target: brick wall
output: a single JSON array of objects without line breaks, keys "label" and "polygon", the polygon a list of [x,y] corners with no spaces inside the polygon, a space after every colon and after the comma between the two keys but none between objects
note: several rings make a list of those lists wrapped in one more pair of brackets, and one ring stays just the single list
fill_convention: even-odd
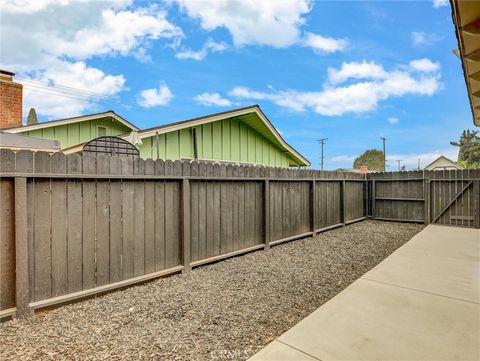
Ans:
[{"label": "brick wall", "polygon": [[22,125],[22,90],[23,86],[21,84],[13,82],[12,80],[6,80],[0,79],[0,129],[4,129],[9,128],[20,126]]}]

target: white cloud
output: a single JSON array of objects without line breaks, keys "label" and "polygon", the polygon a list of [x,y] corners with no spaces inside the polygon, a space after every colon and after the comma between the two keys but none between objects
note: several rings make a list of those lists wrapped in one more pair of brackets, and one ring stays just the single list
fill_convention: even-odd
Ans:
[{"label": "white cloud", "polygon": [[335,156],[330,159],[331,162],[336,163],[353,163],[356,157],[357,156],[343,155],[338,155],[340,156]]},{"label": "white cloud", "polygon": [[423,59],[418,59],[410,61],[409,65],[411,69],[416,71],[428,73],[440,71],[440,64],[437,62],[432,62],[430,59],[426,58],[421,58]]},{"label": "white cloud", "polygon": [[[36,108],[37,113],[49,117],[66,117],[78,115],[84,110],[93,107],[95,102],[99,98],[91,93],[103,94],[106,97],[116,95],[123,87],[126,79],[121,75],[108,75],[96,68],[89,67],[83,62],[71,62],[59,60],[55,60],[47,70],[35,73],[27,80],[17,80],[24,84],[23,100],[24,110],[25,114],[32,107]],[[73,92],[60,88],[56,88],[55,85],[65,85],[78,89],[84,89],[85,93]],[[52,87],[47,86],[46,83],[50,83]]]},{"label": "white cloud", "polygon": [[220,96],[220,94],[216,93],[209,93],[205,92],[203,93],[198,95],[194,97],[195,101],[200,104],[207,106],[231,106],[231,101],[227,99]]},{"label": "white cloud", "polygon": [[330,67],[327,69],[329,81],[333,84],[341,83],[351,78],[358,79],[384,79],[389,75],[385,71],[382,65],[377,64],[373,62],[368,62],[364,60],[362,63],[354,62],[347,63],[343,62],[340,69]]},{"label": "white cloud", "polygon": [[[440,73],[432,72],[428,69],[423,72],[420,68],[413,69],[385,71],[380,64],[365,63],[344,63],[340,69],[329,69],[329,79],[334,84],[327,82],[321,91],[300,91],[291,89],[278,91],[272,90],[266,92],[252,90],[246,87],[235,87],[229,92],[230,96],[243,99],[266,100],[270,101],[277,105],[296,111],[304,111],[309,108],[322,115],[329,116],[337,116],[347,113],[362,113],[375,110],[379,102],[392,97],[400,97],[408,94],[417,95],[432,95],[440,89]],[[342,82],[350,78],[357,79],[361,77],[362,81],[337,87],[335,83]]]},{"label": "white cloud", "polygon": [[337,39],[326,37],[312,33],[306,32],[302,41],[302,46],[309,47],[319,52],[330,53],[343,50],[345,49],[348,43],[345,39]]},{"label": "white cloud", "polygon": [[[146,52],[149,43],[161,38],[171,41],[184,37],[182,31],[166,19],[166,13],[157,5],[132,9],[130,0],[104,1],[63,0],[59,1],[7,0],[0,3],[2,18],[0,37],[1,67],[15,72],[19,75],[54,84],[62,84],[108,95],[114,95],[122,90],[125,82],[124,76],[120,74],[110,75],[88,64],[89,59],[99,56],[133,56],[141,61],[149,61],[150,57]],[[36,107],[38,114],[54,117],[77,115],[95,106],[96,98],[85,96],[70,98],[58,96],[39,89],[30,88],[25,91],[25,104]]]},{"label": "white cloud", "polygon": [[166,84],[161,84],[159,88],[155,88],[147,89],[141,91],[137,100],[138,105],[144,108],[149,108],[157,106],[163,106],[168,105],[173,97],[172,93]]},{"label": "white cloud", "polygon": [[[2,54],[6,57],[6,62],[24,60],[26,56],[39,55],[60,57],[65,56],[79,60],[88,58],[92,56],[117,54],[126,55],[146,41],[162,38],[183,37],[182,30],[171,23],[166,18],[166,13],[157,6],[153,6],[132,10],[128,9],[129,2],[102,1],[98,2],[65,0],[61,2],[53,2],[28,13],[19,14],[15,12],[16,6],[5,6],[3,10],[4,14],[2,18],[2,50],[12,50],[17,49],[22,45],[23,52],[15,51]],[[22,26],[28,24],[28,32]],[[9,39],[11,35],[15,35],[15,39]]]},{"label": "white cloud", "polygon": [[388,123],[394,125],[394,124],[398,124],[399,120],[397,117],[388,117],[387,119]]},{"label": "white cloud", "polygon": [[155,40],[161,37],[166,38],[181,36],[181,30],[169,22],[166,18],[165,12],[157,10],[154,8],[140,8],[133,11],[114,11],[109,9],[102,12],[100,26],[93,28],[84,28],[76,32],[74,39],[59,39],[58,44],[54,44],[55,50],[60,52],[60,54],[81,58],[85,58],[95,55],[118,53],[122,55],[127,55],[131,50],[136,48],[145,40]]},{"label": "white cloud", "polygon": [[423,32],[413,32],[411,33],[412,37],[412,40],[415,45],[422,45],[426,43],[427,43],[426,36],[427,35]]},{"label": "white cloud", "polygon": [[428,45],[430,45],[442,39],[441,38],[436,34],[432,33],[420,32],[412,32],[411,35],[413,44],[417,46]]},{"label": "white cloud", "polygon": [[282,48],[296,43],[300,37],[299,27],[305,23],[303,15],[310,11],[312,3],[308,0],[277,1],[233,0],[199,1],[195,0],[177,0],[181,7],[190,17],[199,19],[203,29],[210,31],[220,27],[225,27],[232,35],[234,44],[238,46],[251,44],[266,45]]},{"label": "white cloud", "polygon": [[195,51],[187,48],[180,51],[176,53],[176,57],[180,59],[191,59],[199,61],[204,59],[207,55],[209,51],[214,52],[222,52],[227,49],[226,43],[222,42],[216,42],[209,38],[208,40],[199,51]]},{"label": "white cloud", "polygon": [[12,13],[18,13],[27,14],[39,11],[53,4],[58,4],[65,5],[69,3],[69,0],[3,0],[0,4],[0,11],[4,11]]},{"label": "white cloud", "polygon": [[132,53],[133,56],[139,61],[143,63],[153,62],[151,56],[146,53],[146,49],[142,47],[141,47],[139,48],[133,52]]},{"label": "white cloud", "polygon": [[268,0],[221,0],[209,1],[187,0],[176,0],[182,10],[192,18],[198,19],[202,28],[208,32],[222,27],[227,29],[231,35],[235,46],[252,45],[266,45],[278,48],[283,48],[294,45],[309,47],[321,53],[330,53],[342,50],[346,47],[346,40],[328,37],[304,31],[303,27],[306,22],[304,16],[312,10],[313,0],[290,0],[286,1]]},{"label": "white cloud", "polygon": [[448,6],[448,0],[433,0],[433,7],[435,8],[439,8],[444,6]]}]

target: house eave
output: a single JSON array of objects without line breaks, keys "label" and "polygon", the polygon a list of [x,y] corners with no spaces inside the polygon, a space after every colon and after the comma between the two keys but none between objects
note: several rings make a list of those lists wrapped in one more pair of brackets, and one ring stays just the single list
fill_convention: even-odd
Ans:
[{"label": "house eave", "polygon": [[50,121],[42,122],[35,124],[31,125],[27,125],[14,128],[6,129],[5,132],[12,133],[22,133],[27,131],[31,131],[39,129],[43,129],[51,127],[69,124],[110,117],[121,123],[127,127],[133,130],[140,131],[136,126],[117,114],[113,111],[107,111],[105,112],[92,114],[62,119]]},{"label": "house eave", "polygon": [[461,60],[461,64],[465,80],[474,125],[480,126],[480,2],[468,1],[450,0],[452,12],[452,17],[455,28],[456,35],[458,43],[458,55]]}]

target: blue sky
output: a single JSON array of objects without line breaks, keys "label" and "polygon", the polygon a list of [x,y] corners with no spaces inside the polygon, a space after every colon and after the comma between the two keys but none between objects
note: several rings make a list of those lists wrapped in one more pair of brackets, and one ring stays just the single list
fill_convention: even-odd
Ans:
[{"label": "blue sky", "polygon": [[100,1],[30,1],[8,0],[1,5],[1,67],[18,73],[17,81],[24,83],[24,112],[33,106],[42,120],[85,114],[112,109],[141,128],[149,127],[258,103],[287,141],[318,167],[320,151],[317,139],[328,138],[325,149],[326,168],[351,167],[354,157],[368,148],[381,148],[380,136],[387,137],[387,153],[390,169],[396,170],[398,158],[409,169],[416,166],[418,157],[423,166],[441,154],[456,158],[456,149],[448,144],[465,129],[473,127],[460,61],[451,51],[457,47],[448,1],[346,2],[295,0],[288,1],[220,0],[210,1],[173,0],[162,2]]}]

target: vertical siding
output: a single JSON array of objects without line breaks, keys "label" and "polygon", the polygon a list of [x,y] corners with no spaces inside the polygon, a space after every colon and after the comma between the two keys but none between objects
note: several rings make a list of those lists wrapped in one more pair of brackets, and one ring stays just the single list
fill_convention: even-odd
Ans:
[{"label": "vertical siding", "polygon": [[[289,163],[287,155],[272,143],[237,119],[226,119],[211,123],[197,126],[198,154],[201,159],[245,162],[277,167],[288,167]],[[119,122],[108,118],[104,118],[35,130],[22,133],[29,136],[60,141],[61,148],[65,148],[89,141],[97,136],[97,126],[103,126],[107,128],[107,135],[119,135],[127,133],[131,130]],[[159,155],[161,159],[171,159],[194,158],[193,147],[193,136],[190,128],[159,135]],[[141,157],[145,159],[150,158],[156,159],[157,155],[155,136],[142,139],[143,144],[139,148]]]},{"label": "vertical siding", "polygon": [[231,152],[231,159],[236,161],[240,161],[240,125],[238,121],[232,119],[230,128],[231,140],[230,144]]},{"label": "vertical siding", "polygon": [[[262,136],[236,119],[226,119],[194,127],[197,129],[198,155],[200,159],[211,160],[219,160],[254,163],[278,167],[289,167],[288,157],[284,152]],[[193,158],[193,136],[190,128],[159,135],[160,158],[175,160],[185,158]],[[156,158],[156,151],[155,136],[142,139],[143,144],[140,148],[140,154],[142,158]]]},{"label": "vertical siding", "polygon": [[248,156],[247,161],[250,163],[255,163],[256,159],[255,157],[256,147],[256,143],[255,141],[256,135],[252,130],[248,129],[247,144],[247,150]]},{"label": "vertical siding", "polygon": [[166,159],[170,159],[174,160],[180,158],[179,149],[179,132],[171,132],[166,134]]},{"label": "vertical siding", "polygon": [[[68,124],[67,127],[67,134],[68,134],[66,142],[67,143],[67,147],[71,144],[79,144],[80,142],[80,138],[79,123],[74,123],[72,124]],[[65,147],[64,144],[64,140],[60,140],[61,144],[61,147]]]},{"label": "vertical siding", "polygon": [[240,144],[240,161],[243,162],[248,162],[248,131],[246,127],[242,126],[242,124],[240,124],[240,140],[239,138]]},{"label": "vertical siding", "polygon": [[[212,123],[212,142],[213,150],[212,155],[210,159],[223,159],[222,152],[222,141],[218,141],[223,138],[222,137],[222,123],[220,122],[214,122],[216,123]],[[204,158],[208,158],[207,156]]]},{"label": "vertical siding", "polygon": [[[213,124],[209,123],[203,125],[203,134],[202,138],[203,148],[203,154],[202,158],[209,159],[213,159],[213,150],[212,125]],[[217,141],[219,140],[218,138]]]},{"label": "vertical siding", "polygon": [[19,134],[40,138],[59,141],[61,148],[65,148],[89,141],[97,137],[97,126],[103,126],[107,128],[107,135],[114,136],[129,133],[130,129],[121,123],[110,118],[102,118],[93,120],[56,126],[24,132]]},{"label": "vertical siding", "polygon": [[193,138],[191,133],[191,129],[184,129],[180,130],[180,147],[179,152],[181,157],[186,157],[191,158],[194,156],[193,153]]}]

